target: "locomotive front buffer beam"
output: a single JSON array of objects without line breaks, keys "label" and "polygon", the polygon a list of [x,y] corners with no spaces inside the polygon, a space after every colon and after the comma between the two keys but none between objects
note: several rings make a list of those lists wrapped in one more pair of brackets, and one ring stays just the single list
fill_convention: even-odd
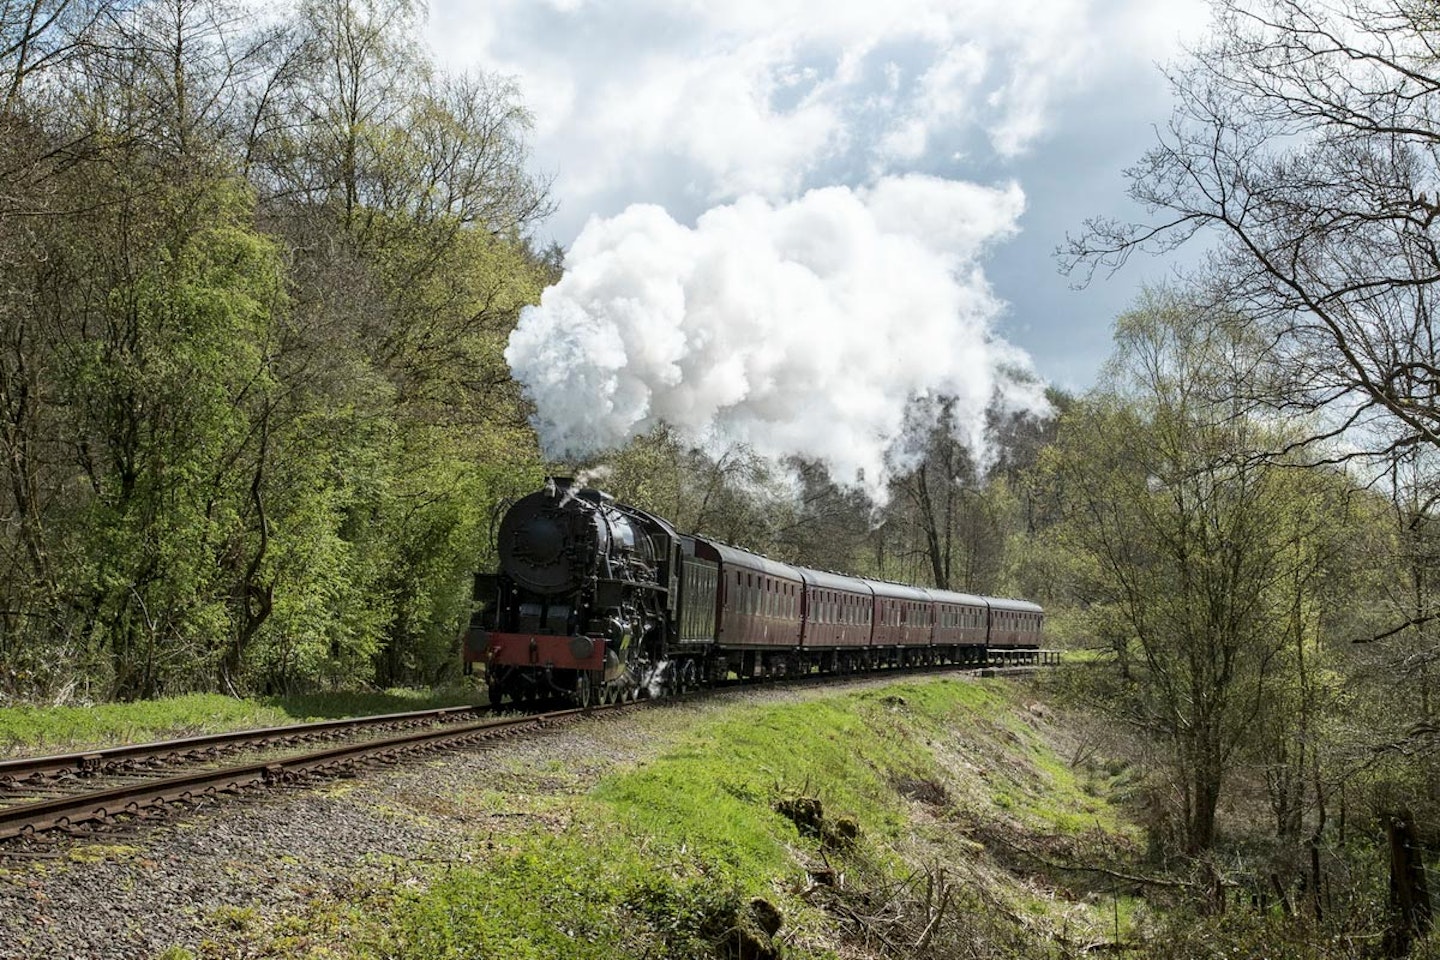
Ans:
[{"label": "locomotive front buffer beam", "polygon": [[484,663],[488,669],[498,667],[514,667],[583,670],[601,670],[605,665],[606,639],[580,635],[553,635],[498,632],[472,629],[467,636],[465,656],[467,663]]}]

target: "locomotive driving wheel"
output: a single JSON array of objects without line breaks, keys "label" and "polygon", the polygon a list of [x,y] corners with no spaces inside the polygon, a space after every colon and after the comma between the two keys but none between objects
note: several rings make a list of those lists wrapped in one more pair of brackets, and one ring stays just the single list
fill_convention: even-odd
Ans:
[{"label": "locomotive driving wheel", "polygon": [[596,692],[589,673],[585,671],[579,671],[573,695],[577,705],[582,708],[588,708],[596,704]]},{"label": "locomotive driving wheel", "polygon": [[680,678],[678,664],[672,662],[664,666],[659,675],[657,695],[662,698],[676,695],[679,691]]}]

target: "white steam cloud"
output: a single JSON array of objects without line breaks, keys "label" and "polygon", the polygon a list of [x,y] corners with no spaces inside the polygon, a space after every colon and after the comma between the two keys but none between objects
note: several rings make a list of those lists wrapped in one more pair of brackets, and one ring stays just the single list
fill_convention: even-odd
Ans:
[{"label": "white steam cloud", "polygon": [[577,457],[614,447],[664,421],[698,442],[744,443],[773,459],[792,454],[823,460],[840,482],[862,477],[873,492],[884,482],[886,449],[903,429],[907,404],[915,396],[954,395],[961,435],[979,450],[984,410],[995,399],[1015,408],[1042,405],[1034,385],[1016,386],[1003,371],[1030,368],[1027,356],[994,336],[990,325],[1002,308],[985,281],[979,262],[988,244],[1014,235],[1025,200],[1017,184],[994,188],[924,176],[883,178],[871,188],[832,187],[777,205],[753,196],[707,211],[692,228],[679,224],[658,206],[634,205],[611,219],[592,219],[569,250],[564,277],[523,313],[505,356],[537,406],[536,425],[548,455]]}]

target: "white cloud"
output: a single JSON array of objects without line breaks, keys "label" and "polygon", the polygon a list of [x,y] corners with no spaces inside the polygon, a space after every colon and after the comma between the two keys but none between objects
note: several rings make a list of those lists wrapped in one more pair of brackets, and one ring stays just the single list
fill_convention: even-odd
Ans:
[{"label": "white cloud", "polygon": [[[517,74],[538,119],[541,159],[557,168],[564,202],[590,210],[604,197],[645,197],[695,209],[753,192],[778,201],[803,188],[905,170],[946,172],[956,154],[1010,157],[1031,149],[1045,134],[1058,106],[1100,71],[1166,54],[1164,49],[1139,48],[1130,36],[1151,45],[1163,27],[1149,0],[887,0],[691,0],[612,0],[603,4],[571,0],[496,0],[480,6],[437,0],[432,5],[431,43],[449,61]],[[1186,0],[1179,8],[1202,7],[1201,0]]]},{"label": "white cloud", "polygon": [[[642,84],[633,94],[618,89],[589,112],[590,124],[609,161],[586,172],[580,182],[582,194],[603,188],[629,160],[648,155],[682,159],[707,177],[706,198],[731,198],[751,192],[777,198],[795,193],[812,161],[834,146],[844,127],[814,74],[768,41],[752,41],[739,50],[714,51],[695,57],[651,61],[655,79]],[[778,110],[773,101],[782,95],[794,95],[796,103]]]}]

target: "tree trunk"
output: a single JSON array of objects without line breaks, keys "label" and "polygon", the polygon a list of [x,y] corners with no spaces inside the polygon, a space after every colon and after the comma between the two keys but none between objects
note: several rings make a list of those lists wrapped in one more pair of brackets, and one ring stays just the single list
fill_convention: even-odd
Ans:
[{"label": "tree trunk", "polygon": [[1421,846],[1416,837],[1413,816],[1409,811],[1401,811],[1389,816],[1387,824],[1391,862],[1390,891],[1390,923],[1383,944],[1386,955],[1390,957],[1402,957],[1408,954],[1414,942],[1428,932],[1432,923],[1432,912]]}]

